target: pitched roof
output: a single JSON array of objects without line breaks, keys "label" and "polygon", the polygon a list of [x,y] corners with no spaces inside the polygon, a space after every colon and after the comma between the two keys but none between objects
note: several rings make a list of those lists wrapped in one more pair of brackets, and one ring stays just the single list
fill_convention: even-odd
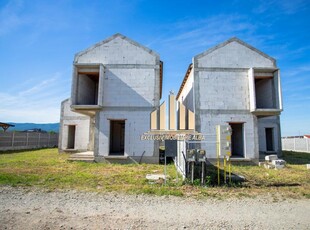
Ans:
[{"label": "pitched roof", "polygon": [[276,60],[268,55],[259,50],[252,46],[248,44],[236,37],[232,37],[226,41],[215,46],[207,50],[202,53],[199,54],[194,57],[196,60],[196,58],[200,58],[210,53],[211,53],[216,50],[225,46],[230,43],[235,42],[236,42],[248,48],[266,58],[272,61],[275,66],[276,66]]},{"label": "pitched roof", "polygon": [[146,47],[127,37],[119,33],[117,33],[112,36],[99,42],[88,48],[75,54],[74,60],[74,64],[78,62],[78,58],[83,55],[94,49],[119,37],[120,38],[127,41],[135,46],[136,46],[155,56],[159,61],[160,67],[160,100],[162,96],[163,72],[163,62],[159,60],[159,55],[159,54],[152,50]]},{"label": "pitched roof", "polygon": [[140,48],[153,55],[157,57],[159,57],[159,54],[158,54],[154,51],[142,45],[119,33],[117,33],[112,36],[106,39],[101,41],[86,49],[75,54],[74,62],[76,62],[78,61],[78,57],[83,55],[99,46],[100,46],[113,40],[118,37],[129,42],[130,43]]},{"label": "pitched roof", "polygon": [[189,64],[188,68],[186,72],[180,87],[178,93],[176,97],[176,100],[178,100],[183,89],[186,83],[188,78],[193,66],[192,64]]},{"label": "pitched roof", "polygon": [[[211,53],[216,50],[223,47],[232,42],[236,42],[250,49],[268,59],[272,61],[275,66],[276,66],[276,60],[268,55],[264,53],[252,46],[248,44],[236,37],[232,37],[226,41],[215,46],[195,56],[194,55],[194,59],[200,58],[206,55]],[[182,82],[176,98],[178,100],[179,97],[185,85],[188,78],[190,72],[193,66],[194,65],[190,64],[187,70]]]},{"label": "pitched roof", "polygon": [[15,127],[15,125],[13,125],[6,123],[0,122],[0,127],[3,128],[4,132],[10,127]]}]

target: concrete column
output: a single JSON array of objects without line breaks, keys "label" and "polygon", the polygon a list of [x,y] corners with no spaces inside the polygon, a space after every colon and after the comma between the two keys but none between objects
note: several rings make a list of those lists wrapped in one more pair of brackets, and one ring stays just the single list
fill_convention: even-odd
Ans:
[{"label": "concrete column", "polygon": [[181,130],[185,130],[186,126],[185,128],[185,118],[186,120],[185,113],[185,107],[180,101],[179,104],[179,129]]},{"label": "concrete column", "polygon": [[166,124],[166,118],[165,120],[166,116],[165,117],[166,109],[166,105],[164,101],[160,107],[160,130],[165,130]]},{"label": "concrete column", "polygon": [[158,129],[157,120],[157,110],[154,110],[151,114],[151,130],[157,130]]},{"label": "concrete column", "polygon": [[256,98],[255,87],[254,72],[253,68],[250,68],[248,71],[249,88],[250,102],[250,111],[255,111],[256,109]]},{"label": "concrete column", "polygon": [[93,151],[94,151],[94,141],[95,135],[94,137],[95,133],[95,117],[90,117],[89,123],[90,121],[89,128],[89,137],[88,150]]},{"label": "concrete column", "polygon": [[175,104],[176,100],[175,101],[175,96],[174,94],[170,94],[169,97],[169,130],[176,130],[176,117],[175,112],[176,114],[176,108]]}]

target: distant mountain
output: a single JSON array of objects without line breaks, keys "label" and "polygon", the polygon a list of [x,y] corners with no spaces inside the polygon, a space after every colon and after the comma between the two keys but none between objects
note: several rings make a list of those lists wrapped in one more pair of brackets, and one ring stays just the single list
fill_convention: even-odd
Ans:
[{"label": "distant mountain", "polygon": [[29,123],[20,123],[6,122],[9,124],[15,125],[15,127],[11,127],[7,130],[10,131],[22,131],[32,129],[40,129],[48,132],[53,131],[58,133],[59,131],[59,123],[49,123],[45,124]]}]

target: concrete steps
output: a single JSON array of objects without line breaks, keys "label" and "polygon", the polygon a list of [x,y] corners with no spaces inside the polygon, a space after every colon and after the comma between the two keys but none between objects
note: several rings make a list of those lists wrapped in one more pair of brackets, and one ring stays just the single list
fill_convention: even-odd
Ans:
[{"label": "concrete steps", "polygon": [[93,163],[95,162],[94,157],[94,156],[93,152],[83,152],[81,153],[77,153],[71,154],[69,158],[68,157],[68,161],[77,161],[84,162]]},{"label": "concrete steps", "polygon": [[[128,156],[120,156],[117,155],[113,156],[108,156],[104,157],[104,161],[102,162],[113,164],[138,164],[135,160]],[[71,154],[69,158],[68,157],[68,161],[76,161],[92,163],[96,162],[94,157],[94,153],[89,151],[90,152],[84,152]]]},{"label": "concrete steps", "polygon": [[104,157],[104,159],[106,163],[117,164],[138,164],[135,160],[128,156],[108,156]]}]

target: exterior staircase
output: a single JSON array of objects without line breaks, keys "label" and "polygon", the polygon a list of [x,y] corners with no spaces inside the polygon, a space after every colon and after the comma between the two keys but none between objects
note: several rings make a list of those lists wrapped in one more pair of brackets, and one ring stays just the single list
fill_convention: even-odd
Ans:
[{"label": "exterior staircase", "polygon": [[135,161],[135,160],[128,156],[106,156],[105,155],[104,160],[106,163],[117,164],[137,164],[139,163]]},{"label": "exterior staircase", "polygon": [[95,162],[94,157],[94,153],[91,151],[87,151],[89,152],[84,152],[71,154],[69,158],[68,157],[68,161],[77,161],[84,162],[93,163]]},{"label": "exterior staircase", "polygon": [[[77,161],[82,162],[95,163],[94,153],[91,151],[87,151],[89,152],[83,152],[71,154],[69,158],[68,157],[68,161]],[[121,156],[115,155],[117,156],[105,156],[103,162],[111,164],[138,164],[135,160],[128,156]]]}]

